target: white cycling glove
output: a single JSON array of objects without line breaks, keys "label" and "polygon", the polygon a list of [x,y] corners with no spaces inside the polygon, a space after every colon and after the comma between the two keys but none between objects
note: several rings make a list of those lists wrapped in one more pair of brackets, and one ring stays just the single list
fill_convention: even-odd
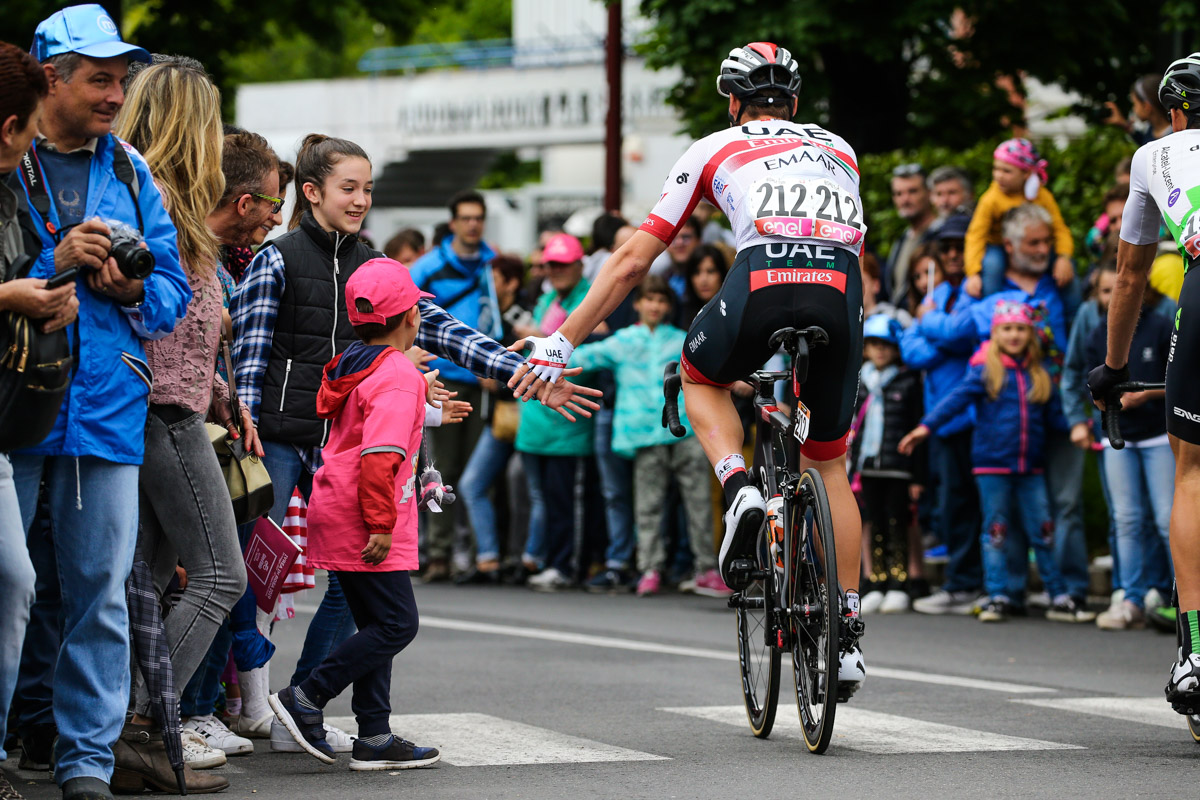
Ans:
[{"label": "white cycling glove", "polygon": [[573,352],[574,346],[558,331],[547,337],[529,337],[526,341],[532,350],[526,361],[534,375],[549,383],[556,383],[561,376]]}]

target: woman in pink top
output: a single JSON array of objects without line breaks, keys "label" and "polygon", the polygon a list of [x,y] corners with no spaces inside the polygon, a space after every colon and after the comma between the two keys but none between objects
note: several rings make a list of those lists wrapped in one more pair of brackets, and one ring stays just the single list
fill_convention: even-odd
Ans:
[{"label": "woman in pink top", "polygon": [[[245,590],[246,578],[230,496],[204,424],[210,414],[239,436],[232,420],[228,386],[216,373],[222,317],[222,289],[217,273],[218,243],[204,222],[225,191],[220,159],[223,141],[219,93],[203,70],[173,61],[146,68],[133,79],[117,126],[118,134],[143,154],[178,232],[179,253],[193,296],[185,317],[168,337],[147,343],[146,349],[154,380],[145,430],[145,460],[139,477],[141,513],[140,553],[153,570],[158,589],[164,589],[181,561],[187,568],[187,583],[178,604],[164,622],[177,687],[185,686],[206,655],[219,626]],[[140,678],[135,689],[135,724],[147,722],[150,698]],[[254,427],[247,413],[241,415],[246,447],[261,455]],[[194,717],[185,724],[207,735],[216,717]],[[230,755],[254,749],[244,738],[230,746]]]}]

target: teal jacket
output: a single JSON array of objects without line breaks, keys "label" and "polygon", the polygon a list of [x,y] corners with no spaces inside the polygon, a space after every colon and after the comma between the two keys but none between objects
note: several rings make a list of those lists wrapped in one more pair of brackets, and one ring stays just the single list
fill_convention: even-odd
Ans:
[{"label": "teal jacket", "polygon": [[[521,416],[514,448],[519,452],[545,456],[588,456],[594,453],[594,424],[592,419],[576,415],[577,421],[572,423],[553,410],[534,400],[520,403]],[[583,301],[590,285],[584,278],[567,296],[562,302],[563,309],[569,314]],[[534,318],[539,325],[558,294],[552,291],[542,294],[534,311]],[[586,372],[571,379],[575,382],[584,385],[588,385],[588,376]],[[570,366],[575,366],[573,356]]]},{"label": "teal jacket", "polygon": [[[663,372],[667,362],[678,361],[687,332],[668,324],[662,324],[652,331],[644,325],[638,324],[621,329],[604,340],[577,348],[571,358],[571,365],[589,369],[610,369],[615,373],[616,395],[613,423],[612,452],[627,458],[633,458],[637,450],[680,441],[660,424],[664,405]],[[692,433],[681,403],[680,418],[690,437]]]}]

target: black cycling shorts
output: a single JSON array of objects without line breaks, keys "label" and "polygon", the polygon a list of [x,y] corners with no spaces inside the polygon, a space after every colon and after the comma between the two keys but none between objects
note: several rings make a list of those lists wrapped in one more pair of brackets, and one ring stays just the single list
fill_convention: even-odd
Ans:
[{"label": "black cycling shorts", "polygon": [[1200,445],[1200,384],[1196,381],[1200,371],[1200,275],[1200,267],[1194,265],[1186,273],[1179,298],[1168,358],[1165,395],[1168,432],[1189,444]]},{"label": "black cycling shorts", "polygon": [[814,460],[830,460],[844,453],[855,406],[863,351],[862,328],[862,284],[858,257],[840,247],[788,243],[760,245],[740,251],[718,294],[705,306],[691,324],[680,361],[691,381],[722,387],[746,378],[775,354],[768,341],[778,329],[820,326],[829,334],[830,344],[811,347],[809,372],[802,398],[812,415],[809,437],[801,452]]}]

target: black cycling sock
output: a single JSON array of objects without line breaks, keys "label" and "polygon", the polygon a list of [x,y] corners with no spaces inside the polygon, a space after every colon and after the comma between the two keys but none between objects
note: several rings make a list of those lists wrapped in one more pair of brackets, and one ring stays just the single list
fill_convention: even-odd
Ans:
[{"label": "black cycling sock", "polygon": [[744,487],[748,486],[750,482],[748,473],[743,469],[729,474],[726,478],[723,484],[723,489],[724,495],[727,505],[732,505],[737,493]]}]

